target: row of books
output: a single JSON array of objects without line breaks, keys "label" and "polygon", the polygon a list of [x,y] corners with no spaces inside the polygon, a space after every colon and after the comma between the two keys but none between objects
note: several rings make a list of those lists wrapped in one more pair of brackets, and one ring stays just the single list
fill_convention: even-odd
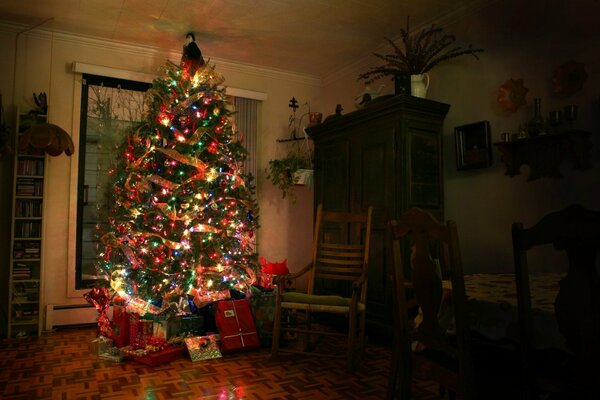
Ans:
[{"label": "row of books", "polygon": [[14,235],[18,238],[37,238],[41,237],[41,221],[18,221],[15,225],[15,231]]},{"label": "row of books", "polygon": [[39,314],[39,310],[35,307],[28,308],[23,307],[15,310],[13,310],[13,318],[18,320],[19,319],[26,319],[34,317],[37,317]]},{"label": "row of books", "polygon": [[43,176],[44,172],[44,159],[34,159],[20,158],[17,162],[17,175]]},{"label": "row of books", "polygon": [[16,202],[15,213],[16,217],[41,217],[42,213],[42,200],[20,200]]},{"label": "row of books", "polygon": [[21,196],[43,196],[43,180],[38,180],[31,178],[18,178],[16,185],[16,195]]},{"label": "row of books", "polygon": [[15,283],[13,287],[13,302],[28,302],[39,301],[40,294],[39,285],[39,281],[24,281],[20,282],[15,280]]},{"label": "row of books", "polygon": [[16,259],[26,258],[30,259],[35,258],[40,258],[40,241],[15,241],[13,249],[13,257]]},{"label": "row of books", "polygon": [[13,252],[13,257],[16,259],[39,259],[40,257],[40,253],[39,249],[27,251],[22,249],[15,249]]},{"label": "row of books", "polygon": [[27,264],[18,263],[13,266],[13,279],[31,279],[32,277],[32,266]]}]

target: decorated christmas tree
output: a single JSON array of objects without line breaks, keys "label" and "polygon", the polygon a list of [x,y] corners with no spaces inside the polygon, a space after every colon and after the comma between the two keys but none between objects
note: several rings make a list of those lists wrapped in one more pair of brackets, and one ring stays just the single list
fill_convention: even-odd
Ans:
[{"label": "decorated christmas tree", "polygon": [[198,306],[229,296],[230,289],[245,291],[255,280],[259,266],[254,247],[254,235],[257,228],[258,209],[251,177],[242,172],[246,151],[232,125],[230,105],[223,85],[224,79],[209,63],[205,63],[193,39],[185,46],[181,64],[167,62],[150,89],[147,115],[138,128],[128,134],[120,149],[122,156],[109,172],[113,183],[104,224],[99,233],[102,246],[99,253],[99,268],[109,275],[111,286],[119,296],[124,297],[141,314],[148,312],[158,313],[178,303],[179,312],[190,299]]}]

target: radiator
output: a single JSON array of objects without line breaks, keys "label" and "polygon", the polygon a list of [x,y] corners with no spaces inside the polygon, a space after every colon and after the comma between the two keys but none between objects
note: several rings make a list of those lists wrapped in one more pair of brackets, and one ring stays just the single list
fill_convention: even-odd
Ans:
[{"label": "radiator", "polygon": [[[96,308],[89,304],[71,305],[54,305],[50,304],[46,306],[46,311],[45,330],[49,331],[56,327],[73,325],[96,324],[99,314]],[[112,307],[109,307],[108,314],[109,318],[112,319]]]}]

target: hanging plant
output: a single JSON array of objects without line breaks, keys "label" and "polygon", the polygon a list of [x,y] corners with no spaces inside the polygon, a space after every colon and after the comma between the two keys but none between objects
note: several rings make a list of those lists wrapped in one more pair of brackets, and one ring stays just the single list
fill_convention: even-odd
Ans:
[{"label": "hanging plant", "polygon": [[413,75],[426,73],[441,62],[465,55],[471,55],[479,60],[477,54],[485,50],[470,45],[466,48],[452,45],[456,42],[456,37],[451,34],[443,33],[443,29],[433,25],[414,35],[410,34],[409,20],[407,16],[406,28],[401,28],[401,46],[397,44],[386,36],[385,40],[394,48],[393,54],[385,54],[373,53],[374,56],[385,62],[381,66],[371,67],[369,71],[360,74],[358,78],[368,84],[387,76],[395,77],[396,75],[405,74]]},{"label": "hanging plant", "polygon": [[278,159],[270,160],[267,170],[267,177],[273,185],[279,188],[282,192],[282,198],[289,198],[293,205],[296,201],[294,189],[294,185],[298,184],[300,177],[297,173],[301,170],[312,170],[312,160],[309,154],[303,154],[295,148],[287,153],[285,157]]}]

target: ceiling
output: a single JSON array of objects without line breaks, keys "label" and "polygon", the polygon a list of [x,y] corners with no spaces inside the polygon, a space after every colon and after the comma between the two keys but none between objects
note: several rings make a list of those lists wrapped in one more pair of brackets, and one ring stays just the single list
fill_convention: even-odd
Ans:
[{"label": "ceiling", "polygon": [[406,21],[406,16],[410,16],[411,26],[420,27],[469,10],[491,0],[222,0],[28,0],[24,1],[0,0],[0,20],[22,24],[28,28],[49,19],[39,28],[134,44],[166,51],[180,51],[187,32],[193,32],[204,56],[259,66],[304,73],[322,77],[367,57],[381,44],[386,36],[395,38]]}]

